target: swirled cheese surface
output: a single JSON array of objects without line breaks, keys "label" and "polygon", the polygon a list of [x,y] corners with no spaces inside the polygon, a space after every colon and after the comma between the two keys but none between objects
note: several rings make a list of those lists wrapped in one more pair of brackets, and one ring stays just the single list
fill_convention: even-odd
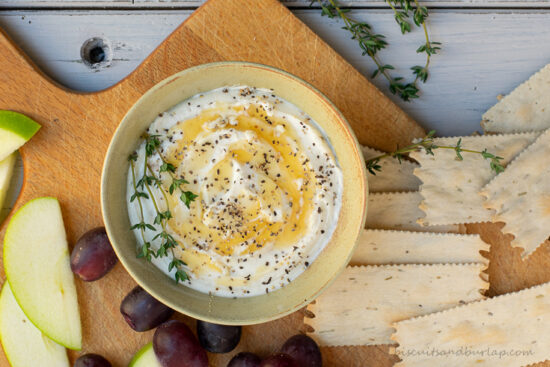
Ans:
[{"label": "swirled cheese surface", "polygon": [[[192,97],[157,117],[148,128],[147,136],[156,136],[161,144],[146,158],[146,141],[136,151],[135,170],[128,175],[128,204],[131,223],[151,223],[157,231],[134,229],[139,248],[147,241],[157,251],[162,242],[162,236],[155,238],[162,226],[154,221],[159,212],[170,211],[170,218],[165,221],[165,229],[179,245],[163,256],[150,259],[163,271],[171,275],[176,269],[168,267],[174,258],[181,260],[188,275],[187,285],[200,291],[220,296],[235,297],[251,296],[273,291],[292,281],[308,267],[330,240],[337,224],[342,201],[343,181],[342,174],[327,138],[316,122],[295,106],[273,94],[271,90],[242,86],[232,86],[218,89]],[[132,177],[139,180],[143,174],[159,178],[160,185],[149,184],[153,199],[130,200],[134,189]],[[184,190],[198,195],[188,206],[181,197]],[[186,180],[181,189],[170,187],[175,180]],[[168,164],[174,172],[165,170]]]}]

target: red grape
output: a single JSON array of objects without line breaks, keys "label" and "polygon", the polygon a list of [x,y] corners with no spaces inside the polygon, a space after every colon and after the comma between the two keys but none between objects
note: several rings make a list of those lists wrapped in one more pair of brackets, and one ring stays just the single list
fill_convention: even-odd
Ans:
[{"label": "red grape", "polygon": [[78,358],[75,362],[74,367],[112,367],[112,365],[103,357],[99,355],[95,354],[87,354]]},{"label": "red grape", "polygon": [[125,320],[132,329],[139,332],[146,331],[154,328],[166,321],[173,315],[174,311],[170,308],[154,298],[139,286],[136,286],[123,300],[120,307],[120,310]]},{"label": "red grape", "polygon": [[104,226],[90,230],[81,236],[75,245],[71,255],[71,270],[84,281],[93,281],[99,279],[109,272],[114,266],[118,260],[107,235]]},{"label": "red grape", "polygon": [[287,354],[279,353],[268,357],[261,362],[260,367],[303,367],[297,363],[292,357]]},{"label": "red grape", "polygon": [[201,347],[197,340],[189,328],[182,322],[175,320],[171,320],[159,326],[155,332],[153,339],[153,346],[155,354],[160,363],[164,367],[208,367],[208,358],[206,352]]},{"label": "red grape", "polygon": [[290,355],[302,367],[322,367],[322,358],[320,350],[316,342],[308,336],[302,334],[298,334],[288,339],[284,344],[280,352]]},{"label": "red grape", "polygon": [[239,342],[241,337],[241,326],[232,326],[215,324],[197,320],[197,331],[198,339],[203,348],[205,348],[208,352],[217,353],[225,353],[229,352],[235,348]]},{"label": "red grape", "polygon": [[226,367],[260,367],[261,359],[256,355],[252,353],[246,352],[241,352],[234,356]]}]

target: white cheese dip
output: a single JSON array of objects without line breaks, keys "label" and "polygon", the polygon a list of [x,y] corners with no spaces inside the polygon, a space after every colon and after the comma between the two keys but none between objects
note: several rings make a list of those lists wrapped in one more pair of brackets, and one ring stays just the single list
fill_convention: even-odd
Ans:
[{"label": "white cheese dip", "polygon": [[[175,270],[167,270],[174,255],[186,264],[181,268],[189,275],[186,285],[199,291],[219,296],[234,297],[254,296],[274,291],[295,279],[312,263],[331,238],[337,224],[342,200],[343,180],[341,171],[324,133],[310,117],[288,102],[276,96],[269,90],[243,86],[233,86],[213,90],[190,98],[157,117],[147,130],[147,134],[157,136],[162,145],[147,159],[150,172],[161,179],[164,193],[152,183],[150,187],[160,211],[170,210],[172,218],[166,221],[166,230],[178,243],[174,253],[150,260],[162,271],[172,276]],[[130,201],[135,191],[130,167],[128,176],[127,197],[130,222],[134,224],[142,222],[153,224],[157,212],[151,199],[141,198],[142,211],[137,200]],[[181,187],[199,196],[188,207],[180,199],[181,191],[175,190],[171,195],[169,189],[173,179],[168,172],[160,172],[163,161],[175,166],[174,178],[188,181]],[[142,142],[137,151],[134,173],[137,181],[143,176],[146,142]],[[159,248],[162,239],[152,239],[160,230],[160,225],[155,225],[156,231],[144,230],[145,240],[151,243],[153,251]],[[141,230],[135,229],[139,252],[144,243]]]}]

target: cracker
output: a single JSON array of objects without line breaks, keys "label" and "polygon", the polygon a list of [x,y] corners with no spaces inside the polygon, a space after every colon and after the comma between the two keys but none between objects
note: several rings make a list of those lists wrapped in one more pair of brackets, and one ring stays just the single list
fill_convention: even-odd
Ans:
[{"label": "cracker", "polygon": [[[483,207],[484,199],[478,194],[480,189],[494,177],[495,173],[490,167],[490,161],[485,159],[479,154],[462,152],[463,160],[457,161],[455,150],[443,149],[436,149],[433,156],[423,152],[415,152],[410,155],[422,165],[413,172],[423,183],[420,190],[423,200],[419,208],[425,213],[418,222],[423,225],[442,225],[456,223],[468,223],[485,222],[491,220],[491,212]],[[521,134],[443,138],[434,138],[434,144],[438,145],[455,146],[458,140],[462,138],[462,148],[480,151],[486,149],[491,153],[504,158],[501,162],[505,165],[536,139],[539,133],[525,133]]]},{"label": "cracker", "polygon": [[424,214],[419,208],[422,197],[419,192],[400,192],[396,193],[377,193],[369,194],[368,203],[368,210],[366,224],[366,228],[373,229],[378,229],[435,232],[459,232],[459,226],[455,224],[443,226],[422,226],[416,222]]},{"label": "cracker", "polygon": [[480,235],[470,235],[414,232],[375,230],[363,230],[350,263],[352,265],[410,264],[477,263],[488,264],[488,260],[480,254],[480,251],[489,251],[489,245],[481,240]]},{"label": "cracker", "polygon": [[448,264],[446,265],[405,265],[348,267],[339,277],[308,309],[315,317],[303,321],[314,329],[310,336],[323,346],[394,344],[390,338],[394,330],[392,324],[398,321],[450,308],[462,303],[483,299],[482,291],[487,289],[488,283],[481,279],[480,273],[486,266],[479,264]]},{"label": "cracker", "polygon": [[508,95],[503,98],[483,115],[481,125],[485,132],[509,133],[513,132],[532,131],[540,131],[550,128],[550,95],[548,92],[550,84],[550,63],[533,75]]},{"label": "cracker", "polygon": [[550,323],[550,282],[526,290],[472,303],[444,311],[396,323],[396,332],[391,338],[400,344],[394,352],[403,360],[394,367],[464,367],[468,366],[485,367],[523,366],[550,359],[550,335],[547,330]]},{"label": "cracker", "polygon": [[[380,159],[379,164],[382,170],[374,175],[367,171],[367,175],[369,187],[369,192],[381,192],[404,191],[418,191],[420,184],[420,180],[414,175],[413,170],[419,165],[417,164],[403,159],[400,164],[397,159],[389,158]],[[385,153],[366,146],[361,146],[365,160],[378,156]]]},{"label": "cracker", "polygon": [[538,248],[550,235],[550,129],[545,132],[530,146],[515,159],[504,172],[493,180],[480,191],[481,195],[487,198],[485,207],[497,211],[492,219],[496,222],[502,221],[506,223],[503,229],[503,233],[512,233],[515,237],[511,242],[512,247],[519,247],[523,248],[522,258],[526,258]]}]

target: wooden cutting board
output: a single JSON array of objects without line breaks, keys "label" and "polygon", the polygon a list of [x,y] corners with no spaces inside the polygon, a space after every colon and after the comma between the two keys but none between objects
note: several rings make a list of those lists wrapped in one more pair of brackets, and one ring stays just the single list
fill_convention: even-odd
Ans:
[{"label": "wooden cutting board", "polygon": [[[194,65],[221,60],[239,60],[257,62],[278,67],[305,79],[321,90],[339,107],[351,124],[361,143],[388,151],[424,134],[420,127],[276,0],[210,0],[191,16],[148,57],[140,67],[117,85],[99,93],[85,94],[69,91],[49,79],[0,30],[0,109],[14,110],[29,115],[43,125],[40,131],[22,150],[25,181],[14,210],[31,199],[42,196],[53,196],[60,199],[70,245],[86,231],[102,224],[99,199],[101,170],[104,156],[112,134],[125,113],[146,90],[170,75]],[[134,353],[152,338],[152,332],[136,333],[125,324],[119,312],[120,301],[135,284],[119,263],[104,279],[91,283],[77,282],[84,334],[83,352],[70,352],[72,362],[81,353],[95,352],[104,355],[117,367],[126,366]],[[533,255],[527,264],[519,261],[519,252],[508,249],[507,242],[495,225],[469,226],[471,232],[481,232],[485,240],[492,243],[490,274],[493,294],[515,290],[550,279],[550,272],[545,271],[550,263],[546,248]],[[303,310],[279,320],[261,325],[244,327],[242,340],[237,350],[226,355],[210,355],[211,366],[224,366],[237,351],[247,350],[263,355],[276,351],[288,337],[303,330]],[[391,366],[396,359],[387,354],[387,347],[351,347],[347,348],[323,348],[325,366]],[[0,353],[0,366],[8,366],[5,356]],[[194,320],[178,316],[193,328]],[[0,237],[4,234],[6,222],[1,226]],[[2,266],[0,268],[1,279],[5,279]]]}]

